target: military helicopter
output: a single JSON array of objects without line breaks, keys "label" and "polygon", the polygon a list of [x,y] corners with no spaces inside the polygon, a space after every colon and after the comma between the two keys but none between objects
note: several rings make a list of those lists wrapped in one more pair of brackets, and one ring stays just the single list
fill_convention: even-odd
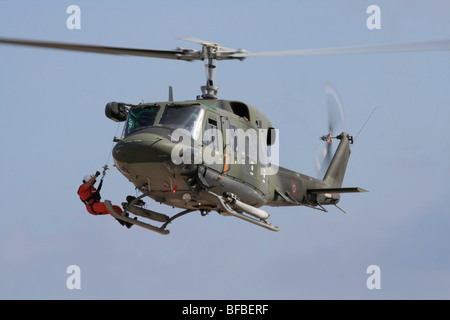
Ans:
[{"label": "military helicopter", "polygon": [[[342,187],[353,137],[344,131],[335,136],[333,120],[330,116],[328,133],[321,137],[327,147],[322,165],[327,169],[321,180],[279,166],[273,159],[274,150],[268,150],[277,146],[277,130],[262,112],[248,104],[240,101],[218,99],[219,88],[214,85],[214,78],[217,62],[223,60],[243,60],[249,57],[301,55],[348,54],[450,50],[450,40],[368,46],[331,48],[268,52],[251,52],[227,48],[213,42],[199,40],[190,36],[181,38],[201,45],[201,50],[178,48],[174,50],[137,49],[0,38],[0,43],[98,53],[140,56],[187,61],[202,60],[205,65],[207,82],[201,89],[202,93],[195,100],[173,101],[173,92],[170,86],[168,101],[133,104],[121,102],[108,102],[105,109],[106,116],[114,122],[125,122],[122,136],[114,139],[115,144],[112,154],[116,168],[130,181],[142,195],[129,198],[122,204],[125,210],[122,214],[117,214],[112,208],[110,200],[105,202],[112,216],[121,220],[163,234],[169,234],[168,224],[185,214],[198,211],[204,216],[213,211],[225,216],[233,216],[273,231],[278,231],[279,227],[273,225],[268,221],[269,213],[260,207],[267,206],[304,206],[327,212],[326,205],[333,205],[343,211],[338,205],[341,194],[366,192],[360,187]],[[145,208],[144,197],[184,210],[171,217]],[[131,217],[128,213],[162,223],[159,227]],[[333,140],[341,140],[332,158],[330,146]]]}]

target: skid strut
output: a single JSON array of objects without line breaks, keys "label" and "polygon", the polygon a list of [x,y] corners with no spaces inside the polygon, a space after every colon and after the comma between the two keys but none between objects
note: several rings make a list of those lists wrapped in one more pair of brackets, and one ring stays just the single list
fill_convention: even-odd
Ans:
[{"label": "skid strut", "polygon": [[[106,199],[104,202],[110,214],[116,218],[122,221],[136,225],[141,227],[164,235],[168,235],[171,231],[166,229],[167,225],[177,218],[178,218],[188,213],[195,211],[190,209],[185,210],[169,218],[168,216],[155,212],[149,210],[136,207],[134,207],[140,209],[141,214],[138,213],[138,215],[157,221],[164,222],[162,226],[158,227],[148,223],[145,223],[139,220],[128,217],[125,215],[129,210],[132,214],[134,210],[128,207],[133,206],[133,202],[128,206],[126,211],[125,211],[120,214],[114,211],[110,201]],[[134,200],[138,200],[145,195],[142,195]],[[147,211],[147,214],[144,213]]]}]

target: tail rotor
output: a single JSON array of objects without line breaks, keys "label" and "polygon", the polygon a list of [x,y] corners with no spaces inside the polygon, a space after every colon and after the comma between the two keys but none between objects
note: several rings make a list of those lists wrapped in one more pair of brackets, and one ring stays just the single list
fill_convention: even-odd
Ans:
[{"label": "tail rotor", "polygon": [[321,147],[316,158],[316,169],[319,177],[323,177],[331,162],[332,158],[333,148],[332,141],[335,137],[334,135],[342,124],[344,119],[344,111],[342,102],[336,89],[331,82],[327,81],[325,86],[326,104],[327,111],[328,129],[328,133],[319,138],[326,143]]}]

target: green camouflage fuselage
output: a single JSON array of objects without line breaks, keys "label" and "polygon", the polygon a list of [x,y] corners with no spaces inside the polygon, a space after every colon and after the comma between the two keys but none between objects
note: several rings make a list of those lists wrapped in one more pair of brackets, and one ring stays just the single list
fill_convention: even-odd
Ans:
[{"label": "green camouflage fuselage", "polygon": [[[336,204],[339,200],[339,194],[319,192],[322,188],[337,188],[341,186],[346,164],[350,153],[348,135],[343,133],[340,145],[333,162],[336,168],[323,181],[278,166],[271,161],[277,145],[277,137],[268,118],[258,110],[243,102],[222,100],[197,100],[193,101],[145,103],[129,108],[122,138],[117,143],[113,150],[114,161],[119,171],[142,192],[159,202],[175,207],[190,209],[221,211],[217,200],[204,190],[208,190],[218,195],[228,192],[234,194],[243,202],[258,208],[264,205],[275,206]],[[179,130],[187,134],[180,137]],[[272,148],[270,158],[267,149]]]}]

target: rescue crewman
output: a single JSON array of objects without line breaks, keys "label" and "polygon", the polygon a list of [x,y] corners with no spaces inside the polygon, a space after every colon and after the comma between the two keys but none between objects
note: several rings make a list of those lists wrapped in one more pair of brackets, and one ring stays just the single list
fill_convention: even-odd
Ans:
[{"label": "rescue crewman", "polygon": [[[94,175],[85,175],[83,179],[83,184],[79,188],[77,192],[81,200],[86,206],[88,212],[93,215],[103,215],[110,214],[106,206],[103,202],[100,202],[101,198],[100,194],[101,186],[102,188],[103,178],[100,182],[97,190],[94,186],[96,182],[96,178],[101,174],[98,170]],[[123,220],[115,219],[122,225],[130,229],[133,224],[122,221]],[[124,211],[118,206],[113,205],[114,211],[120,214]]]}]

